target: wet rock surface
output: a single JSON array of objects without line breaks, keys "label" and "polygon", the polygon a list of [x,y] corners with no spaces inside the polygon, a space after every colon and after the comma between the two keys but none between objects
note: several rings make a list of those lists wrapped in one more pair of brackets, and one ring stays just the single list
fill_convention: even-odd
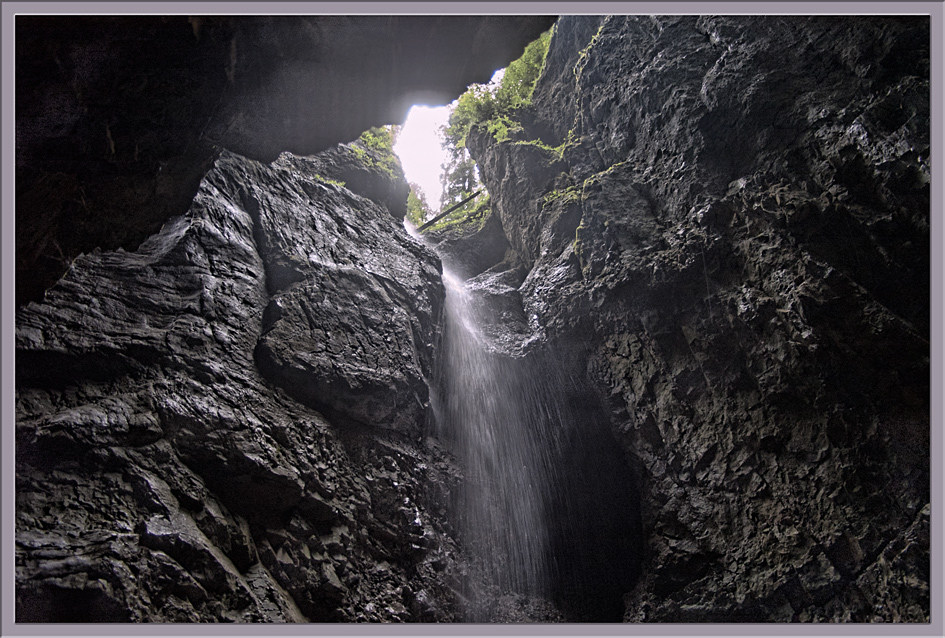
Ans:
[{"label": "wet rock surface", "polygon": [[506,271],[510,264],[503,263],[507,256],[515,258],[515,252],[510,253],[510,246],[498,215],[492,213],[491,206],[483,213],[485,218],[480,224],[478,219],[466,220],[442,230],[428,230],[424,235],[424,239],[449,266],[451,270],[464,279],[479,275],[485,271],[495,268]]},{"label": "wet rock surface", "polygon": [[518,297],[534,350],[565,348],[575,354],[574,368],[605,394],[612,429],[638,479],[644,542],[642,576],[627,595],[624,620],[634,622],[928,622],[929,588],[929,24],[926,18],[582,16],[559,21],[532,105],[517,115],[524,129],[500,143],[475,128],[467,141],[522,270],[504,277],[522,282],[504,297]]},{"label": "wet rock surface", "polygon": [[[442,237],[441,247],[493,314],[482,328],[524,383],[540,371],[564,380],[545,403],[569,410],[549,533],[558,576],[549,599],[498,594],[489,609],[493,622],[927,622],[930,614],[929,355],[929,27],[924,18],[577,16],[560,20],[532,106],[518,114],[523,130],[501,144],[474,130],[467,141],[490,193],[494,218],[472,237]],[[110,200],[146,241],[134,250],[103,250],[80,255],[40,303],[23,304],[16,314],[16,615],[20,622],[448,622],[460,620],[459,587],[474,561],[463,554],[447,508],[467,477],[453,456],[425,428],[443,297],[439,260],[400,226],[403,184],[346,144],[309,158],[283,154],[268,165],[217,148],[162,165],[161,181],[134,188],[94,171],[113,191],[89,189],[86,213],[73,167],[38,167],[17,199],[64,211],[54,224],[40,214],[16,233],[35,255],[70,233],[90,239],[82,214],[105,229],[114,218],[94,204]],[[135,151],[120,126],[102,129],[94,111],[88,126],[119,159]],[[168,203],[161,215],[136,211],[141,198]],[[193,38],[199,27],[167,21]],[[54,66],[55,47],[34,59]],[[214,41],[229,61],[230,39]],[[69,51],[57,54],[68,78]]]},{"label": "wet rock surface", "polygon": [[43,15],[41,11],[16,17],[16,194],[18,207],[31,213],[17,218],[16,261],[16,304],[41,300],[44,291],[59,279],[76,256],[97,248],[134,250],[168,220],[186,212],[219,147],[250,158],[270,163],[283,151],[307,156],[355,138],[370,127],[402,122],[413,103],[449,103],[472,82],[487,82],[492,73],[520,55],[525,46],[555,21],[552,16],[370,15],[203,15]]},{"label": "wet rock surface", "polygon": [[[268,302],[255,355],[261,371],[300,402],[340,416],[417,435],[423,422],[428,390],[424,378],[431,374],[433,341],[443,293],[437,257],[415,241],[403,241],[403,229],[387,209],[352,192],[354,188],[373,195],[378,189],[367,185],[357,188],[373,174],[377,183],[385,176],[381,170],[371,173],[363,162],[359,165],[349,154],[339,168],[337,155],[348,147],[339,147],[310,160],[287,155],[275,164],[303,179],[305,174],[320,176],[293,193],[291,182],[275,189],[257,189],[256,184],[268,181],[250,179],[241,194],[256,221],[267,274]],[[357,171],[362,177],[351,189],[321,175],[347,176]],[[401,243],[391,242],[391,235],[401,235]],[[406,184],[400,172],[399,184]]]},{"label": "wet rock surface", "polygon": [[422,436],[426,384],[443,294],[437,256],[408,236],[394,215],[373,201],[315,175],[334,155],[309,158],[284,156],[269,166],[223,152],[203,181],[188,214],[172,220],[134,252],[99,252],[79,257],[42,303],[29,303],[17,313],[16,494],[16,619],[21,622],[227,622],[450,621],[454,612],[448,577],[457,552],[435,503],[456,484],[457,471],[447,456]]}]

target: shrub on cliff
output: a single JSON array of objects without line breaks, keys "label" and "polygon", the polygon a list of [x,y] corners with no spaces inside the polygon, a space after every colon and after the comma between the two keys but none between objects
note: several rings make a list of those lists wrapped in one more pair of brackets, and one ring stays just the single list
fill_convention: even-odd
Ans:
[{"label": "shrub on cliff", "polygon": [[[542,71],[552,33],[553,27],[528,45],[520,58],[510,63],[497,84],[473,84],[456,102],[444,132],[444,148],[449,151],[449,158],[444,166],[442,209],[463,200],[481,187],[475,164],[465,147],[466,137],[473,124],[485,126],[498,140],[506,139],[510,129],[515,129],[514,111],[529,104],[535,84]],[[473,201],[457,211],[457,215],[469,215],[477,204]]]},{"label": "shrub on cliff", "polygon": [[485,125],[499,140],[507,137],[508,129],[515,126],[513,115],[514,110],[530,103],[532,92],[543,67],[553,29],[547,31],[526,47],[523,55],[508,66],[497,86],[474,84],[458,99],[456,106],[451,114],[446,132],[447,143],[457,149],[464,148],[466,136],[473,124]]}]

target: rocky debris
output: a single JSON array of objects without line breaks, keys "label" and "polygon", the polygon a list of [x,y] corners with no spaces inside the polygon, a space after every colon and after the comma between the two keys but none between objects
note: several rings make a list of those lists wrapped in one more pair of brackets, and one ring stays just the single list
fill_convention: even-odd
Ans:
[{"label": "rocky debris", "polygon": [[553,16],[366,15],[250,16],[204,15],[44,15],[40,13],[16,18],[16,194],[18,207],[31,213],[16,220],[16,304],[39,300],[78,255],[97,248],[134,250],[167,221],[186,212],[219,147],[267,163],[284,151],[307,156],[353,139],[370,127],[402,122],[413,103],[448,103],[473,82],[487,82],[492,73],[520,55],[525,46],[554,23]]},{"label": "rocky debris", "polygon": [[645,540],[641,578],[626,598],[625,620],[633,622],[927,622],[929,618],[927,514],[929,505],[929,22],[921,17],[848,17],[578,16],[560,20],[531,106],[518,113],[523,130],[502,143],[474,128],[467,140],[507,237],[526,273],[517,290],[537,351],[565,348],[575,354],[573,373],[584,375],[607,397],[610,424],[636,474]]},{"label": "rocky debris", "polygon": [[458,476],[450,458],[422,438],[426,384],[442,296],[438,258],[408,235],[389,210],[314,173],[343,150],[324,157],[285,157],[269,166],[224,152],[204,179],[188,214],[171,220],[136,251],[102,251],[80,256],[42,303],[29,303],[16,314],[16,611],[18,622],[224,622],[451,621],[456,613],[448,577],[458,553],[432,496],[448,493]]},{"label": "rocky debris", "polygon": [[494,612],[490,622],[503,624],[522,623],[540,624],[565,622],[565,617],[553,604],[546,600],[538,598],[519,595],[506,595],[499,598],[496,604]]}]

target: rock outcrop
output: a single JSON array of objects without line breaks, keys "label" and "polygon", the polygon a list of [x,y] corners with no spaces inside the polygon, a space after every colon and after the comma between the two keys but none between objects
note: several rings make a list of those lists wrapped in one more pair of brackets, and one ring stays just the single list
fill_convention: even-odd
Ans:
[{"label": "rock outcrop", "polygon": [[[223,151],[204,178],[188,213],[170,221],[136,251],[100,251],[79,257],[42,303],[29,303],[17,312],[16,498],[16,620],[20,622],[211,622],[448,621],[453,619],[449,572],[455,568],[455,549],[437,505],[455,482],[457,469],[423,434],[427,389],[443,294],[438,257],[410,236],[388,208],[338,183],[352,156],[373,152],[348,144],[310,158],[284,154],[269,166]],[[375,196],[390,179],[378,172],[367,194]]]},{"label": "rock outcrop", "polygon": [[[444,296],[439,258],[402,228],[405,182],[359,142],[324,148],[403,113],[408,95],[484,79],[548,24],[544,19],[508,21],[514,37],[481,65],[471,57],[505,37],[492,19],[424,21],[418,39],[409,19],[90,18],[82,24],[18,20],[17,205],[17,258],[33,288],[16,313],[16,619],[20,622],[453,622],[461,619],[458,589],[470,564],[447,511],[465,475],[428,426]],[[501,595],[491,610],[495,621],[762,622],[927,622],[930,616],[929,20],[921,17],[576,16],[560,19],[531,105],[514,114],[521,125],[502,143],[475,128],[467,138],[495,211],[476,234],[440,237],[440,248],[496,312],[486,330],[525,383],[555,377],[548,402],[570,413],[560,447],[549,535],[557,577],[550,600]],[[434,65],[430,83],[404,73],[429,51],[462,51]],[[311,62],[325,84],[308,87],[299,75]],[[343,58],[374,38],[369,58]]]},{"label": "rock outcrop", "polygon": [[571,352],[575,374],[587,375],[607,403],[611,427],[638,477],[644,540],[642,576],[627,597],[626,622],[928,622],[930,612],[929,159],[929,20],[921,17],[580,17],[560,19],[531,106],[515,114],[522,127],[502,143],[476,128],[467,139],[511,247],[525,273],[516,291],[532,334],[532,350]]},{"label": "rock outcrop", "polygon": [[95,248],[133,250],[170,218],[186,212],[218,147],[261,161],[270,162],[284,151],[307,156],[355,138],[370,127],[402,122],[413,103],[448,103],[473,82],[487,82],[492,73],[520,55],[526,45],[555,22],[551,16],[373,15],[244,16],[20,15],[15,18],[16,54],[16,195],[17,199],[16,278],[17,305],[37,299],[66,271],[72,259]]}]

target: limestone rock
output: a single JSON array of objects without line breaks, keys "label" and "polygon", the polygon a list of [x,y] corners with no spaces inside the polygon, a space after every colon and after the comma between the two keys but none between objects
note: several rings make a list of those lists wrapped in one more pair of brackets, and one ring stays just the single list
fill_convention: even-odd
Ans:
[{"label": "limestone rock", "polygon": [[523,131],[502,143],[474,128],[468,143],[510,244],[527,271],[517,291],[538,352],[565,348],[576,355],[572,374],[586,376],[607,398],[611,426],[638,477],[646,548],[641,579],[627,595],[627,622],[928,622],[929,547],[922,532],[929,499],[929,23],[925,17],[574,16],[560,19],[531,105],[515,114]]},{"label": "limestone rock", "polygon": [[[283,158],[269,166],[224,152],[204,179],[188,213],[169,222],[136,251],[97,252],[79,257],[42,303],[30,303],[17,312],[16,467],[16,614],[20,622],[258,622],[451,620],[455,603],[443,574],[454,559],[454,544],[430,504],[428,484],[450,489],[450,461],[421,438],[426,387],[442,294],[437,257],[410,237],[387,208],[315,175],[324,158]],[[408,606],[422,594],[425,604]]]}]

